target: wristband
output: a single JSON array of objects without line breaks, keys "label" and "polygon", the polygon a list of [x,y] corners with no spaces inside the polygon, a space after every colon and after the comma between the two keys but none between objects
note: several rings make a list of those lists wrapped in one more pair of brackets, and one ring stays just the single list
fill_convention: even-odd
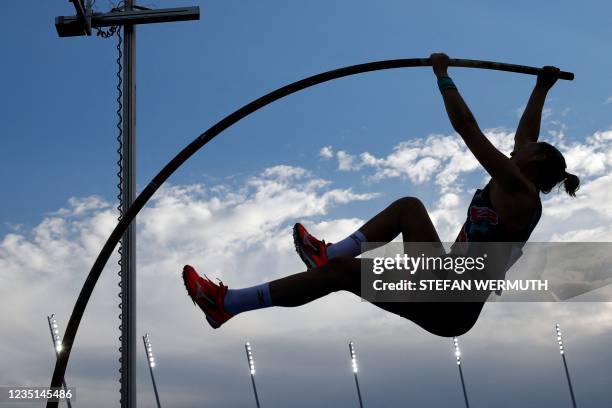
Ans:
[{"label": "wristband", "polygon": [[454,83],[451,78],[447,76],[442,76],[444,77],[439,77],[437,81],[439,89],[441,91],[449,89],[457,89],[456,85]]}]

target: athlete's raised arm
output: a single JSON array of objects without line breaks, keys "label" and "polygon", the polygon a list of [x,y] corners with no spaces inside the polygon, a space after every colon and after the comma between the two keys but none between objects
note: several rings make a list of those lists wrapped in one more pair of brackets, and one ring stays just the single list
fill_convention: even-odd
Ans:
[{"label": "athlete's raised arm", "polygon": [[557,67],[545,66],[542,73],[538,77],[520,121],[515,134],[515,143],[513,152],[516,152],[529,143],[538,141],[542,114],[544,104],[548,92],[556,82],[560,71]]},{"label": "athlete's raised arm", "polygon": [[442,94],[449,119],[454,129],[460,135],[476,158],[489,174],[493,178],[507,191],[527,190],[531,184],[521,172],[519,167],[493,145],[481,131],[475,118],[447,73],[449,59],[446,54],[436,53],[431,55],[432,67],[434,72],[438,79],[438,85]]}]

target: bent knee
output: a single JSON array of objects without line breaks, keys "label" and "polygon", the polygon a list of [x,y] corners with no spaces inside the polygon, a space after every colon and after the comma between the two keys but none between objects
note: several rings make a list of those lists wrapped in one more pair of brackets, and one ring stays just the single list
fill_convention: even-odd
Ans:
[{"label": "bent knee", "polygon": [[419,198],[410,196],[406,196],[399,199],[395,201],[392,205],[400,208],[403,210],[425,210],[425,207],[423,203]]}]

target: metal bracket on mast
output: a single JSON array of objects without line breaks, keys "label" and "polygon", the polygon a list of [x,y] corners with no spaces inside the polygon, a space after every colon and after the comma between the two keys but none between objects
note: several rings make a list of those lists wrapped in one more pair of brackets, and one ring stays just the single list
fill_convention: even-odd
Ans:
[{"label": "metal bracket on mast", "polygon": [[170,22],[199,20],[200,16],[200,12],[199,7],[186,7],[155,9],[145,9],[139,8],[131,10],[120,11],[116,11],[105,13],[88,13],[80,0],[72,0],[77,10],[77,16],[58,16],[55,20],[55,24],[57,32],[60,37],[65,37],[91,35],[91,28],[100,28],[104,27],[158,23]]},{"label": "metal bracket on mast", "polygon": [[73,5],[75,9],[76,16],[74,17],[75,23],[72,28],[74,35],[84,35],[91,36],[91,5],[89,1],[86,6],[82,0],[69,0]]}]

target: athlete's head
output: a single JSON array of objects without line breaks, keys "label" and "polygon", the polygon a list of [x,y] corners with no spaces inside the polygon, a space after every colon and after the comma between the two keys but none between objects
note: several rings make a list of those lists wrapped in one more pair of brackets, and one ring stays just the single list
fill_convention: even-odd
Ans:
[{"label": "athlete's head", "polygon": [[544,193],[549,193],[556,186],[562,183],[566,192],[571,196],[574,196],[579,187],[580,182],[578,177],[566,171],[566,162],[564,157],[560,151],[549,143],[543,142],[534,142],[526,145],[518,151],[513,154],[513,159],[521,169],[522,171],[526,173],[535,184],[538,189]]}]

